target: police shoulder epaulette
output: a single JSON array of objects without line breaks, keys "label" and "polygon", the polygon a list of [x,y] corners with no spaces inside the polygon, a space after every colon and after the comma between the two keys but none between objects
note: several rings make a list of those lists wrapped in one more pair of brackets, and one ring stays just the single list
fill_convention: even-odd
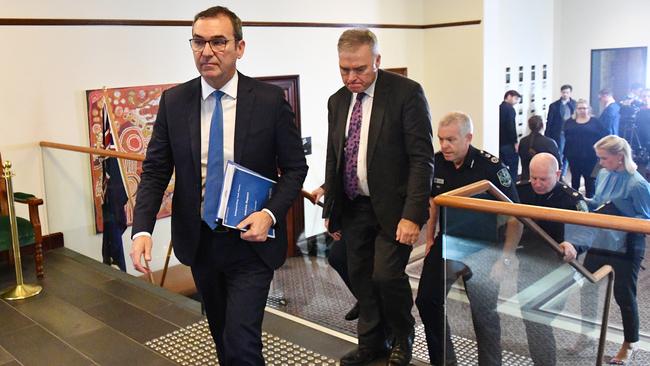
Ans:
[{"label": "police shoulder epaulette", "polygon": [[498,157],[491,154],[483,150],[479,150],[479,154],[484,158],[495,164],[499,164],[499,160]]},{"label": "police shoulder epaulette", "polygon": [[580,193],[575,190],[566,184],[562,183],[561,182],[561,187],[562,189],[565,193],[573,198],[578,199],[582,198],[581,197]]}]

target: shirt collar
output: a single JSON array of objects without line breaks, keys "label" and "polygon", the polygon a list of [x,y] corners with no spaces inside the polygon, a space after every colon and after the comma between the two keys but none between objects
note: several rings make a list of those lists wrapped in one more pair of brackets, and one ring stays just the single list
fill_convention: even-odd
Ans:
[{"label": "shirt collar", "polygon": [[[235,72],[234,76],[222,87],[218,90],[222,91],[233,99],[237,99],[238,77],[238,72]],[[202,100],[205,101],[216,89],[209,85],[205,79],[201,76]]]},{"label": "shirt collar", "polygon": [[[367,95],[372,98],[374,98],[374,92],[376,83],[378,76],[377,76],[373,82],[364,92]],[[358,93],[353,93],[353,98],[356,98],[357,94]]]},{"label": "shirt collar", "polygon": [[474,167],[474,162],[477,150],[476,148],[471,145],[470,145],[468,149],[468,151],[463,162],[463,163],[459,169],[463,168],[464,169],[470,169]]}]

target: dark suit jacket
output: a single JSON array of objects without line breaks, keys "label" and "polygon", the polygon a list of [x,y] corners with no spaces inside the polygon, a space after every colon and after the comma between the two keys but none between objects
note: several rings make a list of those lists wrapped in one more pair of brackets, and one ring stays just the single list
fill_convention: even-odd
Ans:
[{"label": "dark suit jacket", "polygon": [[507,146],[511,145],[514,146],[518,142],[518,138],[516,128],[516,112],[513,106],[505,101],[503,101],[499,107],[499,132],[500,136],[499,141],[499,146]]},{"label": "dark suit jacket", "polygon": [[[433,153],[431,120],[426,99],[422,88],[418,83],[393,73],[380,70],[377,78],[370,120],[367,153],[367,167],[368,183],[372,205],[382,230],[390,237],[394,237],[399,220],[404,217],[422,226],[428,218],[428,202],[433,172]],[[326,191],[323,218],[330,218],[330,232],[340,228],[340,218],[345,194],[343,190],[344,150],[347,120],[352,94],[347,88],[343,87],[328,99],[328,115],[329,129],[326,168],[325,187]]]},{"label": "dark suit jacket", "polygon": [[604,130],[606,130],[608,135],[619,135],[620,110],[620,106],[616,103],[612,103],[604,109],[601,113],[600,117],[598,118]]},{"label": "dark suit jacket", "polygon": [[[564,121],[562,117],[560,109],[561,105],[561,99],[558,100],[550,104],[548,112],[546,128],[544,134],[547,137],[551,138],[555,141],[560,145],[560,137],[562,133],[564,126]],[[570,99],[567,105],[570,109],[571,115],[575,112],[576,102],[574,99]]]},{"label": "dark suit jacket", "polygon": [[[138,189],[132,233],[153,231],[163,192],[168,184],[172,173],[175,168],[175,182],[172,213],[172,240],[176,256],[184,264],[193,265],[200,241],[201,223],[201,168],[200,164],[201,144],[200,111],[201,89],[200,77],[166,90],[162,95],[152,138],[149,144]],[[252,246],[270,268],[278,268],[285,261],[287,244],[285,218],[288,209],[300,191],[308,169],[301,145],[301,139],[293,122],[294,115],[280,88],[239,74],[235,127],[234,158],[236,162],[278,182],[272,197],[265,206],[277,217],[276,238]],[[282,174],[278,181],[278,167]]]},{"label": "dark suit jacket", "polygon": [[518,152],[521,159],[522,165],[522,173],[519,181],[525,181],[529,179],[529,165],[534,155],[545,152],[553,155],[557,160],[560,165],[561,163],[558,146],[554,140],[538,133],[531,133],[520,140]]}]

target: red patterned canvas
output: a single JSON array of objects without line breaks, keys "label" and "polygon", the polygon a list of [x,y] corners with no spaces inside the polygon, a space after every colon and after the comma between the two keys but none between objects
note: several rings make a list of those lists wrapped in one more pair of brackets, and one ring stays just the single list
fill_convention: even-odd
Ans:
[{"label": "red patterned canvas", "polygon": [[[162,92],[176,84],[157,85],[91,90],[87,91],[89,130],[90,146],[103,148],[103,119],[102,112],[105,102],[110,119],[115,143],[117,151],[144,155],[150,140],[159,106],[159,102]],[[123,159],[119,159],[129,201],[125,207],[128,225],[132,225],[133,207],[136,198],[135,193],[140,180],[142,162]],[[102,178],[103,174],[101,160],[95,156],[91,156],[91,172],[96,228],[97,232],[103,232],[102,207]],[[174,181],[173,177],[165,193],[157,218],[168,217],[171,213],[171,203]]]}]

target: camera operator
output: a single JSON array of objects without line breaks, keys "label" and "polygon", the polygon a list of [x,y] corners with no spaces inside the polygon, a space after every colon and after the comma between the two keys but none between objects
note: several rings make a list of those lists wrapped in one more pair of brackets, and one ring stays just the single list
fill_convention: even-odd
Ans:
[{"label": "camera operator", "polygon": [[639,171],[648,179],[647,163],[650,158],[650,88],[646,88],[641,92],[641,96],[638,104],[640,105],[639,109],[636,115],[636,119],[634,125],[638,142],[634,140],[634,144],[632,144],[634,161],[639,165]]},{"label": "camera operator", "polygon": [[[639,113],[645,106],[644,100],[640,98],[643,88],[641,84],[633,82],[627,95],[619,101],[620,107],[620,120],[619,135],[628,141],[632,149],[634,160],[638,164],[644,166],[648,161],[647,147],[650,136],[647,131],[648,122],[645,122],[643,127],[640,128],[638,121]],[[645,119],[649,117],[645,111],[643,118]]]}]

